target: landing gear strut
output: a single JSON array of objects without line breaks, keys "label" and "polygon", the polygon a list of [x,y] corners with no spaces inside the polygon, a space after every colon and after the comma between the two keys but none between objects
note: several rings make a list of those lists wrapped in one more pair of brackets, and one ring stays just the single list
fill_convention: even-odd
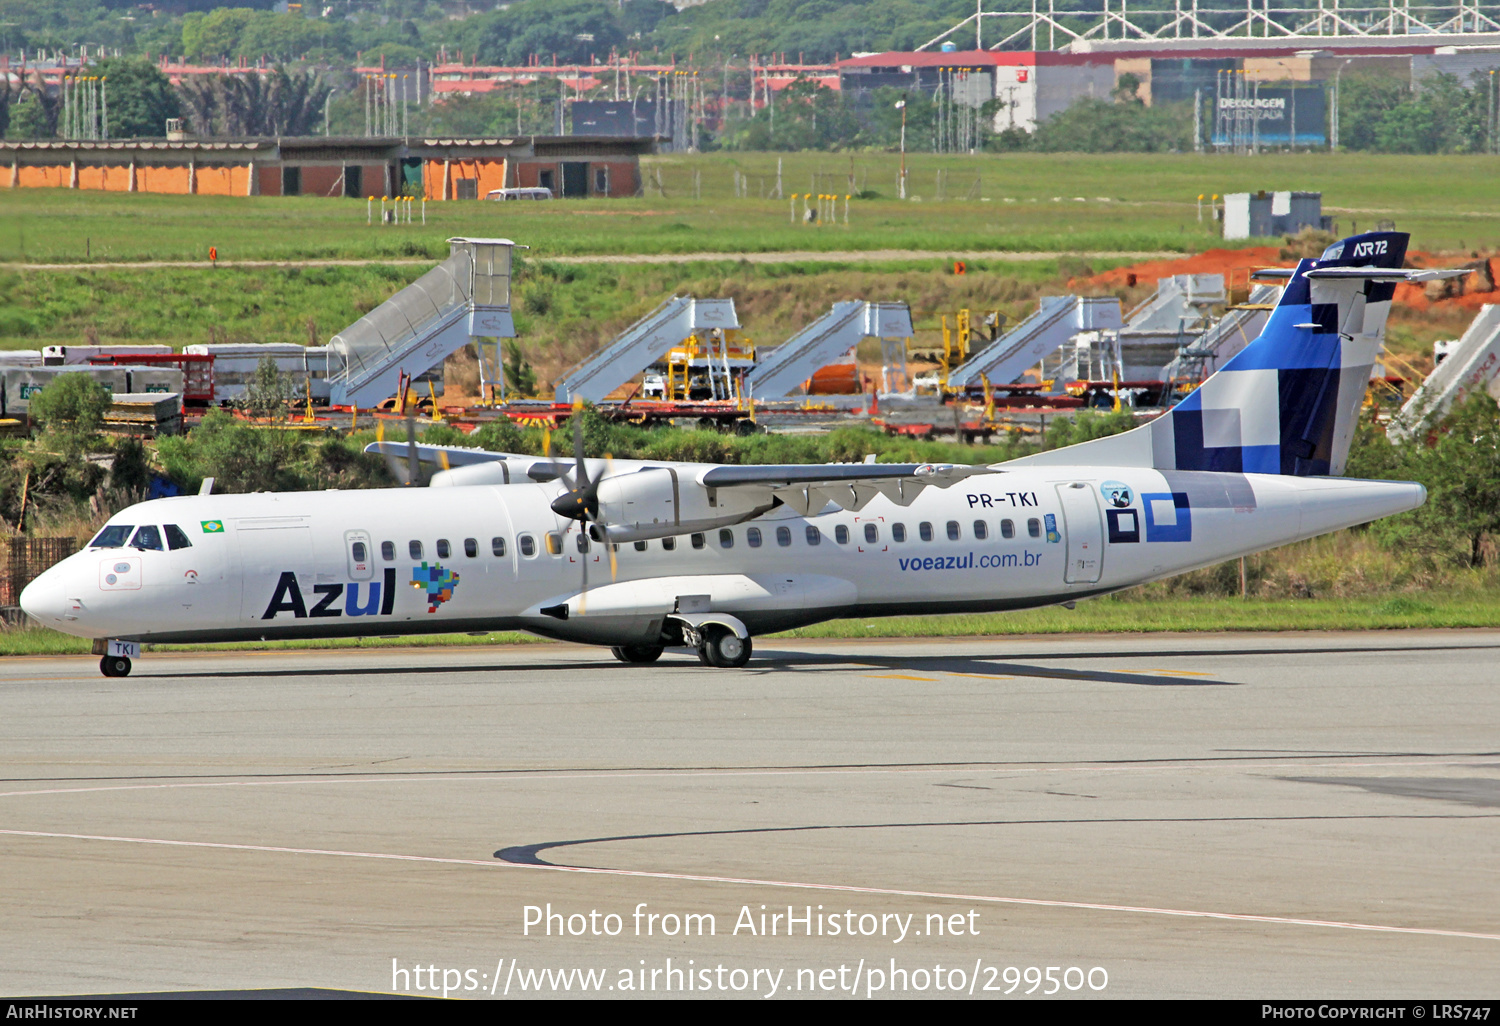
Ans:
[{"label": "landing gear strut", "polygon": [[108,677],[123,677],[128,676],[132,668],[131,660],[127,657],[107,655],[101,658],[100,665],[101,672]]},{"label": "landing gear strut", "polygon": [[663,646],[635,645],[613,646],[611,652],[619,661],[629,664],[648,664],[657,661],[663,653]]}]

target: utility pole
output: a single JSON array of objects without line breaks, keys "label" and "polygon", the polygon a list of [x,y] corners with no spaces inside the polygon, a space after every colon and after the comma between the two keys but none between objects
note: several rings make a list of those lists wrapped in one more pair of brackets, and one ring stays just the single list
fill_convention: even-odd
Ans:
[{"label": "utility pole", "polygon": [[900,168],[898,184],[899,199],[905,200],[907,179],[906,162],[906,94],[903,94],[902,98],[896,105],[901,111],[900,150]]}]

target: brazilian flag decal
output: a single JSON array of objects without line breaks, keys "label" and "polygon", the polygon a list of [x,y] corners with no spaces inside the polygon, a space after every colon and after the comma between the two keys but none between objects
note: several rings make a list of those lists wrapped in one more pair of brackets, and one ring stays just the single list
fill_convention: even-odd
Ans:
[{"label": "brazilian flag decal", "polygon": [[200,522],[204,533],[222,533],[224,529],[222,521],[214,520]]}]

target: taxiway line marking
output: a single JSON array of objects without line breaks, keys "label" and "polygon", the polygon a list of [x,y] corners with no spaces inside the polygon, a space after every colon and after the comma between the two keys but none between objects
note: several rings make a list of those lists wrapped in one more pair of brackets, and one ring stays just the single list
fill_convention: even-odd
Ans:
[{"label": "taxiway line marking", "polygon": [[867,679],[897,679],[915,681],[932,682],[936,682],[937,678],[902,674],[880,674],[878,675],[865,675]]},{"label": "taxiway line marking", "polygon": [[650,770],[561,772],[533,771],[500,771],[455,775],[349,776],[227,781],[182,781],[169,783],[123,784],[0,792],[0,798],[109,792],[232,787],[258,787],[369,784],[538,782],[576,780],[621,780],[708,777],[754,777],[977,772],[1002,774],[1168,772],[1236,771],[1240,772],[1424,767],[1433,765],[1490,766],[1491,762],[1469,763],[1470,756],[1436,756],[1403,761],[1276,762],[1268,765],[1246,758],[1210,765],[1172,761],[1125,766],[1084,763],[1055,766],[1037,766],[981,763],[922,766],[739,768],[678,770],[668,767]]},{"label": "taxiway line marking", "polygon": [[484,860],[244,844],[0,829],[0,835],[49,839],[97,841],[263,853],[325,856],[451,865],[530,870],[677,881],[961,901],[1227,921],[1495,941],[1500,941],[1500,934],[1263,915],[1073,901],[925,891],[832,884],[604,868],[522,864]]}]

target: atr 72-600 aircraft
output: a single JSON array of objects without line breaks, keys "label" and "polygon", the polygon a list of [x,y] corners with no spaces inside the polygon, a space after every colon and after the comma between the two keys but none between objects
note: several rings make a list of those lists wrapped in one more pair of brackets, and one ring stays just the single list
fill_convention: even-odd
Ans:
[{"label": "atr 72-600 aircraft", "polygon": [[990,467],[866,464],[759,466],[551,459],[412,445],[416,458],[445,462],[426,489],[173,497],[141,503],[116,514],[85,549],[52,567],[27,587],[20,601],[28,614],[49,627],[101,641],[105,675],[127,675],[141,642],[203,642],[509,630],[610,646],[622,662],[651,663],[668,647],[690,646],[711,666],[743,666],[751,656],[751,636],[839,617],[1008,610],[1080,600],[1415,508],[1426,498],[1419,483],[1340,479],[1396,282],[1462,272],[1402,270],[1407,235],[1375,232],[1346,239],[1294,269],[1263,334],[1167,414],[1133,431]]}]

